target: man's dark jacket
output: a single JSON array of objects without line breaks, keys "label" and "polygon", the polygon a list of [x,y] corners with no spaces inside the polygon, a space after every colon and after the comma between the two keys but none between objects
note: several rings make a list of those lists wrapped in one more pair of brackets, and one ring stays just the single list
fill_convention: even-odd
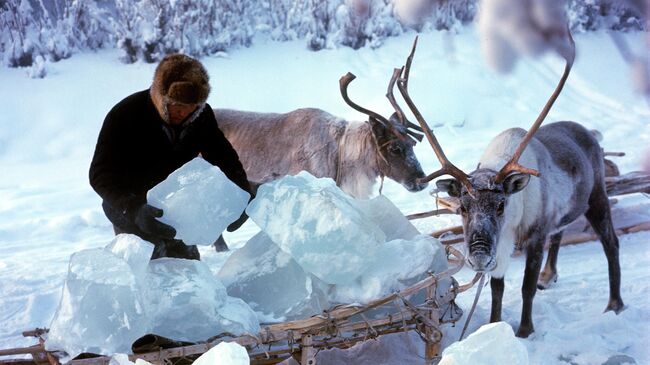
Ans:
[{"label": "man's dark jacket", "polygon": [[171,173],[200,154],[207,161],[219,167],[229,179],[246,191],[251,192],[246,175],[236,152],[218,127],[212,108],[207,103],[197,118],[182,128],[171,128],[160,116],[147,89],[129,96],[113,107],[106,117],[99,135],[89,174],[91,185],[104,201],[103,205],[108,217],[117,227],[116,220],[122,220],[112,214],[118,213],[126,217],[135,209],[146,202],[146,192],[163,180]]}]

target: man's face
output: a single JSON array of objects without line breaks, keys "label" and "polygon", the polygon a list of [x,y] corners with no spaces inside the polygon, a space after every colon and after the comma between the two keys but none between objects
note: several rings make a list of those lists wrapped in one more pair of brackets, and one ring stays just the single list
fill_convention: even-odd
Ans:
[{"label": "man's face", "polygon": [[168,104],[169,120],[170,124],[177,125],[184,121],[188,116],[196,110],[198,106],[193,104],[186,104],[171,103]]}]

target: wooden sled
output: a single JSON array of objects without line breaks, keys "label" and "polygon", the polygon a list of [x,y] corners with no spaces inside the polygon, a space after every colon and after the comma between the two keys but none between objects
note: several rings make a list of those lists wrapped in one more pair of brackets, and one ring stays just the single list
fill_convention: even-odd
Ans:
[{"label": "wooden sled", "polygon": [[[364,305],[352,304],[335,306],[321,314],[306,319],[274,324],[262,325],[262,331],[254,335],[233,336],[229,334],[221,334],[203,343],[167,348],[148,347],[151,351],[129,355],[130,360],[142,359],[157,365],[189,364],[196,358],[221,342],[235,342],[247,348],[252,365],[276,364],[291,358],[303,365],[316,365],[316,355],[319,350],[331,348],[348,348],[358,343],[386,334],[415,331],[425,343],[425,365],[434,364],[440,359],[442,334],[441,326],[446,323],[454,323],[462,317],[462,311],[454,302],[456,296],[472,287],[477,280],[460,286],[453,277],[463,267],[465,260],[461,253],[449,245],[446,249],[450,266],[446,271],[436,274],[430,273],[426,278],[407,288],[388,295]],[[57,353],[44,351],[44,339],[47,329],[39,329],[22,334],[38,338],[39,344],[26,348],[0,350],[0,365],[59,365]],[[68,365],[108,365],[110,360],[107,355],[89,358],[71,360]],[[439,299],[435,294],[438,283],[447,278],[453,283]],[[413,296],[419,293],[423,294],[424,301],[419,303],[411,301]],[[16,358],[4,360],[2,356],[28,355],[32,358]],[[369,319],[371,309],[375,315]],[[378,311],[384,314],[376,316]]]}]

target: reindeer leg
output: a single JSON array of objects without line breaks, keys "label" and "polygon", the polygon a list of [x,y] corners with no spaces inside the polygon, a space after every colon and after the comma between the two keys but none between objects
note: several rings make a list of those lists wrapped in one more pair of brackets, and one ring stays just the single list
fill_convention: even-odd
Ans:
[{"label": "reindeer leg", "polygon": [[520,322],[520,326],[516,334],[517,337],[525,338],[529,336],[534,330],[532,319],[532,307],[533,301],[537,288],[537,282],[543,259],[543,246],[546,238],[540,233],[535,233],[527,245],[526,260],[526,264],[522,288],[522,297],[523,301],[521,318]]},{"label": "reindeer leg", "polygon": [[496,278],[492,277],[490,281],[492,300],[491,312],[490,319],[490,323],[498,322],[501,321],[502,303],[503,294],[504,290],[504,278]]},{"label": "reindeer leg", "polygon": [[589,200],[589,208],[585,215],[601,242],[606,255],[608,264],[610,294],[608,304],[604,312],[612,310],[617,314],[624,310],[625,306],[620,295],[620,289],[621,275],[619,259],[619,242],[614,229],[611,216],[611,212],[608,199],[603,184],[598,184],[594,189]]},{"label": "reindeer leg", "polygon": [[557,233],[550,236],[550,244],[548,252],[548,255],[545,266],[543,270],[540,274],[539,279],[537,284],[537,288],[541,290],[547,289],[552,283],[557,282],[557,278],[558,278],[556,265],[562,237],[563,231]]}]

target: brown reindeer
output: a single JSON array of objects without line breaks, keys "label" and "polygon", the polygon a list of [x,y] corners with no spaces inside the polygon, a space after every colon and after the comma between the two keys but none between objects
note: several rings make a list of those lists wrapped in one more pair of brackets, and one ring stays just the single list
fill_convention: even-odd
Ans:
[{"label": "brown reindeer", "polygon": [[[274,180],[286,175],[292,175],[304,170],[317,177],[331,177],[342,190],[356,198],[369,198],[378,177],[388,177],[401,184],[409,191],[415,192],[423,189],[429,184],[420,180],[425,175],[413,150],[416,141],[421,141],[420,127],[405,120],[401,114],[396,113],[388,119],[351,101],[347,94],[347,86],[354,79],[354,75],[348,74],[341,79],[341,93],[345,102],[356,110],[368,116],[367,123],[349,122],[316,108],[298,109],[284,114],[272,113],[261,113],[223,109],[214,110],[219,127],[237,152],[254,190],[262,183]],[[224,251],[229,248],[221,235],[214,245],[217,251]],[[393,104],[392,90],[394,86],[393,82],[389,85],[388,96]]]},{"label": "brown reindeer", "polygon": [[355,77],[350,74],[344,76],[345,84],[340,87],[345,102],[356,110],[368,115],[367,123],[349,122],[316,108],[299,109],[286,113],[262,113],[223,109],[214,110],[220,128],[237,152],[249,179],[256,185],[305,170],[317,177],[331,177],[342,190],[356,198],[368,198],[378,177],[388,177],[404,186],[408,191],[415,192],[423,189],[428,185],[419,179],[425,176],[413,150],[416,141],[422,139],[422,135],[418,133],[419,127],[395,115],[388,119],[372,111],[359,106],[350,100],[347,94],[347,86]]}]

